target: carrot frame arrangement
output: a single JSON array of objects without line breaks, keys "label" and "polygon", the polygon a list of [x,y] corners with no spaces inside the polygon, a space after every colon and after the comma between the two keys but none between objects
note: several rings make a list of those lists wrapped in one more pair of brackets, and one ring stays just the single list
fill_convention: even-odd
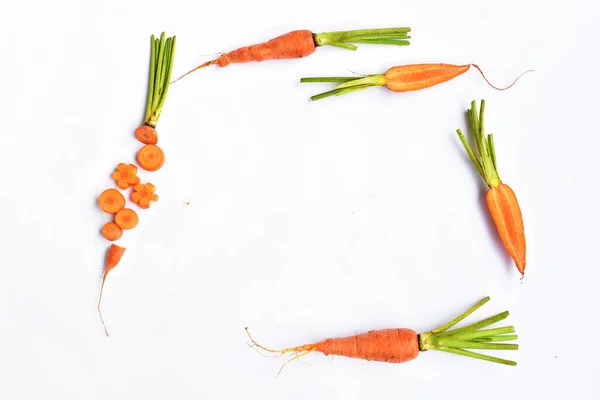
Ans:
[{"label": "carrot frame arrangement", "polygon": [[486,194],[486,202],[500,238],[505,248],[513,260],[523,279],[526,266],[526,243],[522,213],[515,194],[511,187],[503,183],[499,177],[493,135],[485,133],[484,126],[485,100],[481,100],[481,106],[478,114],[476,101],[473,99],[468,114],[476,146],[477,155],[472,149],[461,130],[457,128],[457,133],[472,163],[488,186]]},{"label": "carrot frame arrangement", "polygon": [[236,63],[258,62],[277,59],[296,59],[305,57],[314,53],[318,47],[327,46],[332,46],[354,51],[358,48],[353,44],[378,44],[385,45],[406,46],[410,45],[408,33],[412,31],[410,27],[399,27],[395,28],[386,28],[314,33],[308,30],[296,30],[284,34],[265,42],[239,48],[198,66],[179,77],[173,83],[199,69],[214,65],[223,67]]},{"label": "carrot frame arrangement", "polygon": [[422,352],[433,350],[446,352],[510,366],[517,366],[516,362],[472,351],[477,349],[486,350],[518,350],[518,344],[499,343],[518,339],[513,325],[488,329],[482,329],[503,320],[509,316],[509,312],[505,311],[463,327],[449,330],[454,326],[474,312],[490,300],[489,296],[484,298],[455,318],[444,324],[430,331],[418,334],[414,330],[407,328],[395,328],[376,330],[347,337],[331,338],[317,342],[289,348],[277,350],[270,349],[259,344],[252,338],[247,327],[245,328],[250,340],[249,346],[270,353],[277,353],[279,357],[284,354],[291,353],[296,354],[281,366],[278,375],[288,363],[313,352],[319,352],[325,355],[336,355],[365,360],[392,363],[401,363],[413,360]]},{"label": "carrot frame arrangement", "polygon": [[[151,34],[151,45],[148,90],[146,102],[146,109],[143,123],[135,129],[134,135],[143,145],[137,155],[137,161],[141,168],[147,171],[156,171],[163,166],[165,159],[164,151],[157,146],[158,138],[156,127],[159,119],[167,96],[174,58],[176,40],[175,36],[167,38],[164,31],[158,39]],[[111,188],[105,190],[99,197],[98,202],[101,209],[106,212],[114,215],[113,220],[105,224],[102,229],[102,234],[108,241],[115,241],[121,238],[124,230],[129,230],[135,228],[139,221],[138,213],[133,209],[125,207],[126,203],[125,197],[116,189]],[[142,183],[137,174],[139,169],[134,164],[118,163],[116,171],[111,175],[120,190],[133,189],[129,199],[143,209],[149,208],[151,203],[158,200],[158,196],[154,192],[156,188],[152,183]],[[97,307],[101,322],[108,337],[109,335],[101,310],[101,305],[104,285],[109,272],[119,264],[126,248],[112,243],[108,252]]]}]

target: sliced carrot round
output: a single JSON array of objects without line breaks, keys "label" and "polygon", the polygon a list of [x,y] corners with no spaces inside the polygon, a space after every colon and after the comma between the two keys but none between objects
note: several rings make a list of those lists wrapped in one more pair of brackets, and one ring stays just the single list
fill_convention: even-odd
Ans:
[{"label": "sliced carrot round", "polygon": [[122,229],[133,229],[138,223],[138,217],[137,213],[133,210],[128,208],[124,208],[115,215],[115,222],[118,227]]},{"label": "sliced carrot round", "polygon": [[123,231],[115,222],[108,222],[103,226],[101,231],[103,236],[108,240],[113,241],[117,240],[122,237]]},{"label": "sliced carrot round", "polygon": [[106,190],[100,194],[98,201],[100,207],[103,211],[111,214],[115,214],[124,208],[125,204],[125,197],[116,189],[111,188]]},{"label": "sliced carrot round", "polygon": [[155,145],[151,144],[147,144],[140,149],[137,155],[137,160],[139,165],[144,169],[148,171],[155,171],[161,168],[165,161],[165,155],[162,149]]},{"label": "sliced carrot round", "polygon": [[148,125],[140,125],[135,131],[135,135],[137,139],[141,142],[145,144],[151,144],[155,145],[158,141],[157,131],[152,127]]}]

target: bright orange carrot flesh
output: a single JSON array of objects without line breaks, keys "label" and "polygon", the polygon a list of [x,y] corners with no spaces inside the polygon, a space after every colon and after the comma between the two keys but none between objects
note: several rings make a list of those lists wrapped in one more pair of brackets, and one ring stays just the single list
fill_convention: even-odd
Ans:
[{"label": "bright orange carrot flesh", "polygon": [[156,129],[148,125],[145,124],[138,127],[135,131],[135,136],[141,143],[146,144],[157,144],[158,138]]},{"label": "bright orange carrot flesh", "polygon": [[105,212],[110,214],[114,214],[124,208],[126,202],[124,196],[116,189],[111,188],[107,189],[101,193],[98,199],[98,203],[101,210]]},{"label": "bright orange carrot flesh", "polygon": [[111,221],[111,222],[106,223],[102,228],[101,232],[104,237],[108,240],[111,241],[115,241],[121,238],[123,233],[123,231],[116,223]]},{"label": "bright orange carrot flesh", "polygon": [[139,165],[144,169],[148,171],[155,171],[161,168],[165,161],[165,155],[162,149],[155,145],[149,144],[142,147],[139,151],[137,155],[137,160]]},{"label": "bright orange carrot flesh", "polygon": [[115,171],[111,176],[116,182],[119,188],[124,190],[129,188],[130,186],[138,184],[140,182],[140,178],[137,176],[138,168],[133,164],[119,163]]},{"label": "bright orange carrot flesh", "polygon": [[128,208],[124,208],[115,215],[115,221],[116,225],[122,229],[129,230],[127,229],[132,229],[137,226],[138,222],[139,222],[137,213],[133,210]]}]

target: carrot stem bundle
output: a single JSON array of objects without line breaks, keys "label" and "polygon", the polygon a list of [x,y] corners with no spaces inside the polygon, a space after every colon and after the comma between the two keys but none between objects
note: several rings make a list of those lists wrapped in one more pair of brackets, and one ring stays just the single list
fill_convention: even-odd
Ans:
[{"label": "carrot stem bundle", "polygon": [[523,220],[521,210],[515,194],[511,187],[502,182],[498,173],[493,134],[485,134],[484,124],[485,101],[481,99],[481,106],[478,114],[477,105],[473,99],[468,114],[476,145],[477,155],[472,149],[462,131],[458,128],[457,133],[472,163],[486,183],[488,187],[486,195],[486,202],[500,238],[505,248],[513,260],[523,278],[526,266],[526,243]]},{"label": "carrot stem bundle", "polygon": [[388,89],[395,92],[404,92],[425,89],[446,82],[463,74],[473,67],[478,70],[488,85],[497,90],[505,90],[513,86],[521,76],[533,70],[525,71],[508,86],[503,88],[495,86],[488,80],[479,66],[475,64],[456,65],[440,63],[436,64],[415,64],[391,67],[383,74],[374,74],[365,76],[345,77],[309,77],[301,78],[300,83],[320,83],[324,82],[339,83],[332,90],[312,96],[310,100],[314,101],[333,96],[338,96],[377,86],[384,86]]},{"label": "carrot stem bundle", "polygon": [[316,34],[308,30],[296,30],[284,34],[265,42],[239,48],[198,66],[187,72],[175,80],[174,83],[186,76],[199,69],[214,65],[225,67],[233,63],[259,62],[267,60],[282,59],[296,59],[305,57],[314,53],[318,47],[327,45],[354,51],[358,48],[355,44],[372,44],[406,46],[410,44],[408,34],[412,29],[408,27],[399,27],[397,28],[388,28],[325,32]]},{"label": "carrot stem bundle", "polygon": [[516,366],[516,362],[476,352],[471,350],[518,350],[518,344],[497,343],[516,340],[518,337],[513,326],[507,326],[489,329],[482,329],[501,321],[508,317],[509,311],[503,312],[463,327],[451,330],[451,328],[470,315],[490,300],[490,297],[485,297],[460,315],[445,324],[430,331],[419,334],[409,328],[396,328],[376,330],[347,337],[325,339],[319,342],[278,350],[270,349],[259,344],[254,340],[246,328],[250,341],[250,345],[266,352],[281,355],[291,353],[295,355],[281,366],[278,375],[289,362],[315,351],[327,355],[338,355],[353,358],[392,363],[402,363],[415,359],[420,352],[434,350],[446,352],[510,366]]},{"label": "carrot stem bundle", "polygon": [[163,32],[158,40],[153,34],[151,37],[151,56],[149,82],[146,110],[144,123],[155,129],[164,104],[169,87],[174,59],[174,55],[176,43],[176,36],[165,38],[165,33]]}]

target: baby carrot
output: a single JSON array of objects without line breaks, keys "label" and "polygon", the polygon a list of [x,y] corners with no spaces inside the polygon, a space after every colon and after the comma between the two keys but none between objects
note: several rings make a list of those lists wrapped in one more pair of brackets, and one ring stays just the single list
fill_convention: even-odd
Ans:
[{"label": "baby carrot", "polygon": [[260,62],[265,60],[288,59],[296,59],[306,57],[314,53],[318,47],[328,45],[355,51],[358,47],[350,43],[379,44],[386,45],[407,46],[411,37],[407,35],[411,30],[408,26],[398,28],[389,28],[326,32],[316,34],[308,30],[296,30],[284,34],[265,42],[239,48],[198,66],[177,79],[172,83],[197,70],[212,65],[217,65],[224,67],[234,63]]},{"label": "baby carrot", "polygon": [[133,229],[138,223],[138,217],[137,213],[133,210],[128,208],[124,208],[115,215],[115,223],[119,228],[124,229]]},{"label": "baby carrot", "polygon": [[101,193],[98,199],[98,203],[101,210],[107,213],[112,214],[116,213],[124,208],[126,202],[124,196],[116,189],[111,188],[107,189]]},{"label": "baby carrot", "polygon": [[105,266],[105,270],[103,276],[98,303],[98,310],[101,321],[105,330],[106,335],[109,336],[107,329],[102,316],[101,309],[101,303],[104,285],[108,274],[113,268],[117,266],[126,250],[126,248],[113,244],[111,244],[107,256]]},{"label": "baby carrot", "polygon": [[337,355],[351,358],[390,363],[403,363],[415,359],[421,351],[437,350],[516,367],[516,362],[478,353],[466,349],[497,350],[518,350],[518,344],[507,344],[498,342],[517,340],[513,326],[488,329],[480,329],[505,319],[509,314],[508,310],[464,327],[451,330],[449,329],[471,314],[491,299],[486,297],[454,319],[443,325],[428,332],[417,334],[414,330],[407,328],[391,328],[371,331],[346,337],[330,338],[318,342],[277,350],[272,350],[257,343],[250,335],[246,327],[252,346],[267,352],[280,354],[296,353],[296,355],[284,363],[279,372],[279,374],[287,363],[313,352],[319,352],[325,355]]},{"label": "baby carrot", "polygon": [[111,241],[115,241],[121,238],[123,233],[123,231],[116,223],[111,221],[111,222],[106,223],[102,228],[101,232],[104,237],[108,240]]},{"label": "baby carrot", "polygon": [[391,67],[385,74],[375,74],[362,77],[324,77],[302,78],[301,82],[305,83],[310,82],[335,82],[339,83],[333,90],[310,97],[314,101],[332,96],[337,96],[376,86],[384,86],[390,90],[396,92],[403,92],[419,90],[431,87],[450,80],[463,74],[469,70],[471,66],[475,68],[479,71],[486,82],[493,88],[497,90],[505,90],[513,86],[520,77],[531,70],[526,71],[519,76],[509,86],[502,88],[497,87],[491,84],[484,74],[480,67],[475,64],[457,65],[437,63],[439,64],[417,64]]},{"label": "baby carrot", "polygon": [[461,130],[456,131],[471,161],[487,185],[486,202],[500,238],[505,248],[513,260],[523,278],[526,266],[526,242],[522,214],[515,194],[511,188],[502,182],[498,174],[494,143],[492,134],[485,134],[484,127],[484,121],[485,101],[482,99],[480,112],[478,116],[476,101],[472,101],[468,114],[476,144],[477,156],[471,148]]}]

